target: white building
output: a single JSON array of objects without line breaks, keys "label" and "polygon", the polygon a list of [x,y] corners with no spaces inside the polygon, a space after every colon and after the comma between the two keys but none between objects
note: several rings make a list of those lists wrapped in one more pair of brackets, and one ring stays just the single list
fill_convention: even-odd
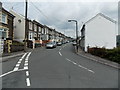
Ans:
[{"label": "white building", "polygon": [[87,53],[87,49],[88,45],[90,47],[100,47],[100,48],[104,47],[108,49],[112,49],[112,48],[116,47],[116,33],[117,35],[116,30],[116,21],[112,20],[112,19],[106,16],[101,13],[98,14],[94,17],[88,21],[84,24],[81,30],[81,43],[80,43],[83,50],[85,50]]},{"label": "white building", "polygon": [[25,37],[25,17],[19,14],[18,14],[12,10],[9,12],[11,13],[15,16],[14,21],[14,39],[18,41],[23,42],[23,41]]}]

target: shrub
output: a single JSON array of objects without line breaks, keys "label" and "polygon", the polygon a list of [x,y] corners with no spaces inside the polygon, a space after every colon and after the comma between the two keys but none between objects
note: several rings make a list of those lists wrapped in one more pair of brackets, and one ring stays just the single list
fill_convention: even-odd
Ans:
[{"label": "shrub", "polygon": [[120,47],[118,48],[110,49],[100,48],[94,47],[89,49],[89,53],[91,53],[93,55],[99,56],[99,57],[107,59],[111,61],[112,61],[116,62],[120,64]]}]

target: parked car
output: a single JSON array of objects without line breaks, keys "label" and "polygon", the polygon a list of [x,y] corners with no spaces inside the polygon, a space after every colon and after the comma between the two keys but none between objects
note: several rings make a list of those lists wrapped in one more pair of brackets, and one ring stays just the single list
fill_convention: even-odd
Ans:
[{"label": "parked car", "polygon": [[77,44],[75,40],[72,44],[74,45],[72,46],[76,46]]},{"label": "parked car", "polygon": [[61,46],[62,44],[62,42],[58,42],[57,45],[57,46]]},{"label": "parked car", "polygon": [[49,42],[46,44],[46,48],[55,48],[57,46],[55,41],[51,42]]}]

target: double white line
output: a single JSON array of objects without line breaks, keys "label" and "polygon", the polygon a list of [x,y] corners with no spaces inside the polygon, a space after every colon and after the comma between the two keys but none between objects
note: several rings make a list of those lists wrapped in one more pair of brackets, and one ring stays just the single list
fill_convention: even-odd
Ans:
[{"label": "double white line", "polygon": [[[24,66],[24,70],[25,69],[28,69],[28,60],[31,53],[31,51],[27,56],[25,60]],[[26,73],[27,79],[26,77],[26,82],[27,86],[30,86],[31,85],[29,77],[29,71],[27,70]]]},{"label": "double white line", "polygon": [[17,71],[19,68],[22,61],[27,54],[26,52],[19,60],[16,65],[14,69],[13,70],[13,71]]},{"label": "double white line", "polygon": [[[30,79],[29,79],[29,71],[28,71],[28,60],[30,55],[31,55],[31,52],[28,53],[28,56],[26,52],[19,60],[15,66],[13,70],[3,74],[4,74],[0,75],[0,77],[3,77],[9,74],[19,71],[27,70],[26,73],[27,78],[26,78],[26,84],[27,84],[27,86],[30,86],[31,84],[30,84]],[[20,65],[24,58],[25,58],[24,67],[23,69],[19,69]],[[26,59],[25,56],[26,56]],[[26,55],[27,55],[27,56]]]}]

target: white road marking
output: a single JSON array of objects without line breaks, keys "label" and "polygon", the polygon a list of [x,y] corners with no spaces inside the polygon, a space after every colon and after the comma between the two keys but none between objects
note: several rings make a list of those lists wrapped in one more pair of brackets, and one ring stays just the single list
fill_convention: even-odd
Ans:
[{"label": "white road marking", "polygon": [[29,76],[29,72],[27,70],[26,72],[26,76]]},{"label": "white road marking", "polygon": [[28,69],[28,66],[24,66],[24,69]]},{"label": "white road marking", "polygon": [[70,61],[72,60],[69,60],[67,57],[66,60]]},{"label": "white road marking", "polygon": [[22,61],[22,59],[19,59],[19,61]]},{"label": "white road marking", "polygon": [[18,61],[18,64],[22,63],[20,62],[22,61]]},{"label": "white road marking", "polygon": [[16,71],[20,68],[18,67],[16,67],[12,70],[15,71]]},{"label": "white road marking", "polygon": [[28,63],[25,63],[24,66],[28,66]]},{"label": "white road marking", "polygon": [[60,52],[62,49],[61,47]]},{"label": "white road marking", "polygon": [[73,62],[73,64],[77,65],[77,63]]},{"label": "white road marking", "polygon": [[60,56],[62,56],[61,52],[59,52]]},{"label": "white road marking", "polygon": [[75,62],[67,58],[66,59],[66,60],[74,64],[74,65],[78,65],[77,66],[86,70],[92,73],[96,73],[95,72],[79,64],[78,64]]},{"label": "white road marking", "polygon": [[19,67],[20,65],[21,64],[16,64],[16,67]]},{"label": "white road marking", "polygon": [[25,53],[21,58],[20,60],[19,58],[19,60],[13,70],[13,71],[17,71],[18,70],[20,65],[22,61],[26,55],[28,53]]},{"label": "white road marking", "polygon": [[10,71],[1,75],[0,74],[0,78],[12,73],[22,71],[27,70],[25,69],[20,69],[16,71]]},{"label": "white road marking", "polygon": [[25,61],[28,61],[28,58],[26,58]]},{"label": "white road marking", "polygon": [[[28,70],[28,60],[31,53],[32,52],[29,52],[25,59],[24,65],[24,69],[27,69]],[[30,71],[26,71],[26,76],[27,76],[26,80],[27,86],[30,86],[30,79],[28,78],[29,76],[29,72]]]},{"label": "white road marking", "polygon": [[23,59],[26,55],[27,53],[26,53],[20,58]]},{"label": "white road marking", "polygon": [[28,63],[28,61],[25,61],[25,63]]},{"label": "white road marking", "polygon": [[27,78],[26,79],[27,86],[30,86],[30,80],[31,79]]}]

